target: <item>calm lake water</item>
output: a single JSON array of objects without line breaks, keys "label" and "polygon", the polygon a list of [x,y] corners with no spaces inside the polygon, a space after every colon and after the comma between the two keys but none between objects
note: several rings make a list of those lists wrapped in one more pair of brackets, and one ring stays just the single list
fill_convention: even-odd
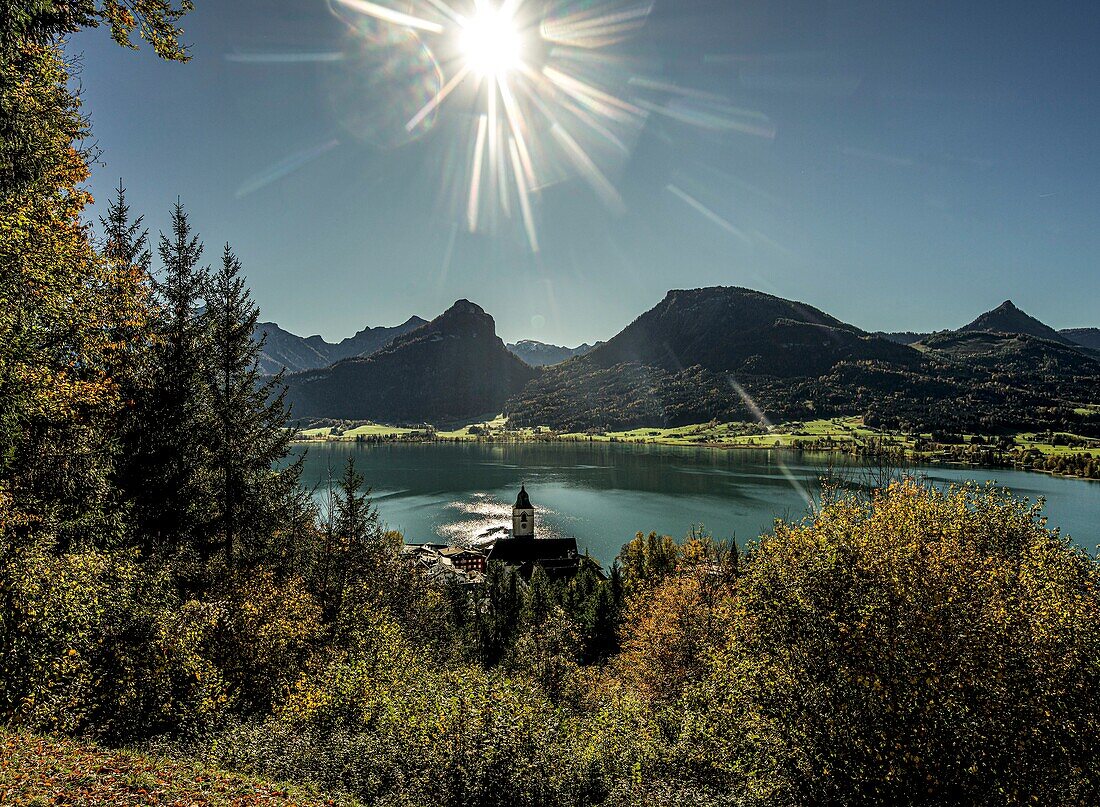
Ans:
[{"label": "calm lake water", "polygon": [[[373,491],[374,500],[386,525],[403,532],[409,542],[459,539],[495,525],[510,525],[511,508],[521,483],[526,484],[536,509],[538,536],[575,536],[581,548],[608,565],[637,531],[683,536],[695,525],[703,525],[716,537],[747,541],[770,529],[774,518],[799,518],[808,511],[804,493],[817,491],[822,474],[843,459],[831,454],[597,443],[427,444],[383,444],[328,443],[308,446],[304,481],[321,495],[351,455]],[[1049,522],[1093,553],[1100,542],[1100,483],[1002,469],[967,469],[930,466],[913,470],[931,481],[993,480],[1022,496],[1046,499]],[[846,469],[853,481],[864,476],[857,468]]]}]

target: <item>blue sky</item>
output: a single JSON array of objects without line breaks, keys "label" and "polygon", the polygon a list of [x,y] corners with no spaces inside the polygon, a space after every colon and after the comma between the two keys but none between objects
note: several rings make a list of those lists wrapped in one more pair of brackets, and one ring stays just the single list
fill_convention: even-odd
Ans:
[{"label": "blue sky", "polygon": [[[81,32],[69,45],[83,56],[83,99],[103,161],[90,184],[101,207],[120,176],[154,232],[165,224],[170,203],[181,196],[214,259],[225,240],[234,244],[264,316],[293,331],[339,339],[367,325],[393,325],[414,314],[430,318],[463,296],[495,315],[500,336],[573,344],[610,337],[673,288],[738,284],[806,302],[870,331],[955,328],[1007,298],[1055,327],[1100,325],[1100,48],[1100,5],[1089,2],[1024,3],[658,0],[639,32],[603,51],[602,87],[646,113],[623,139],[629,149],[601,167],[622,201],[615,211],[579,176],[564,169],[536,198],[537,254],[515,216],[492,232],[469,233],[464,204],[475,100],[456,95],[420,137],[400,139],[385,115],[416,101],[408,72],[376,70],[378,51],[357,42],[324,0],[200,0],[184,27],[195,58],[183,66],[116,48],[103,31]],[[571,2],[574,7],[637,7],[625,0]],[[303,55],[338,54],[340,61],[302,61]]]}]

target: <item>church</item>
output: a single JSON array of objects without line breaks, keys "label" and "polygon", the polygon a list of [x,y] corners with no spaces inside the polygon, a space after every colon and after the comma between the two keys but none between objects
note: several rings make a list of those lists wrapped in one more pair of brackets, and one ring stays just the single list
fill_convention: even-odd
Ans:
[{"label": "church", "polygon": [[561,538],[538,538],[536,534],[535,511],[525,487],[521,486],[512,513],[512,529],[506,537],[498,538],[489,550],[488,559],[502,563],[517,570],[522,577],[529,579],[536,565],[541,566],[550,578],[566,577],[575,574],[581,562],[575,537]]}]

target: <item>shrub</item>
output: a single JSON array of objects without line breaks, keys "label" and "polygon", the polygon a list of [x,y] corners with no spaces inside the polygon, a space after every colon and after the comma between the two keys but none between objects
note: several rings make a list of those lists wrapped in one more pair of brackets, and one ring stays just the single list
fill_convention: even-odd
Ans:
[{"label": "shrub", "polygon": [[218,618],[213,609],[196,602],[180,603],[166,575],[144,566],[129,552],[84,551],[54,554],[49,548],[34,544],[6,556],[0,567],[0,589],[5,603],[0,615],[0,721],[34,730],[93,734],[101,737],[131,740],[166,731],[188,734],[209,723],[228,702],[225,684],[209,659],[208,646]]},{"label": "shrub", "polygon": [[738,586],[723,645],[710,661],[708,676],[693,689],[684,717],[678,753],[685,769],[716,792],[741,793],[748,804],[1096,804],[1100,779],[1100,583],[1095,562],[1060,536],[1045,529],[1037,509],[994,490],[969,487],[940,492],[906,481],[876,493],[870,501],[849,495],[830,502],[813,522],[782,527],[760,541]]}]

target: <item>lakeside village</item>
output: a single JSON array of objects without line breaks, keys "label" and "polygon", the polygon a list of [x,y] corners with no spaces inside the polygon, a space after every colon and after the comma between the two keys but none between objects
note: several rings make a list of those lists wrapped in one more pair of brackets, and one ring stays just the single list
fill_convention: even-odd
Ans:
[{"label": "lakeside village", "polygon": [[585,563],[590,563],[602,578],[603,572],[598,563],[586,555],[578,554],[576,537],[554,538],[535,538],[535,511],[525,486],[521,486],[512,513],[512,527],[496,526],[477,534],[462,545],[436,543],[408,544],[403,547],[402,556],[408,563],[431,579],[441,582],[454,582],[464,586],[483,584],[489,561],[498,562],[517,572],[523,580],[529,581],[536,565],[540,566],[551,580],[573,577]]}]

